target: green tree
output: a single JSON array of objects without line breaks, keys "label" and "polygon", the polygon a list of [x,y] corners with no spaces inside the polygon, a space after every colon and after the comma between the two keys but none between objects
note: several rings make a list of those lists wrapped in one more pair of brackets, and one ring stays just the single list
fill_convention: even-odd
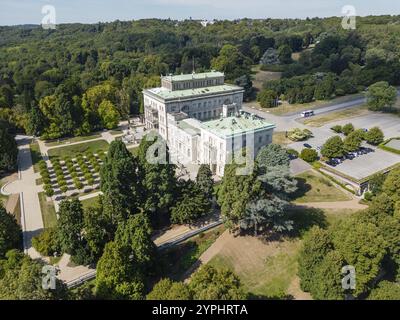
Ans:
[{"label": "green tree", "polygon": [[347,152],[351,152],[359,150],[360,146],[361,148],[362,139],[360,136],[357,131],[352,131],[344,140],[344,150]]},{"label": "green tree", "polygon": [[74,199],[70,200],[64,200],[60,203],[59,212],[58,211],[59,218],[57,222],[57,234],[58,242],[63,252],[73,255],[83,246],[83,235],[82,231],[83,227],[83,211],[81,203],[78,199]]},{"label": "green tree", "polygon": [[381,269],[381,265],[386,253],[387,244],[385,240],[380,234],[379,229],[371,223],[364,223],[355,218],[350,218],[340,222],[336,230],[334,230],[332,237],[335,249],[340,253],[346,264],[354,266],[357,273],[357,285],[354,293],[356,296],[367,291],[369,285],[378,275]]},{"label": "green tree", "polygon": [[329,138],[321,148],[321,155],[327,158],[333,158],[342,157],[344,153],[344,145],[342,140],[339,136],[336,136]]},{"label": "green tree", "polygon": [[277,106],[278,104],[278,94],[274,91],[270,89],[265,89],[261,91],[260,91],[257,96],[257,100],[262,108],[272,108]]},{"label": "green tree", "polygon": [[171,214],[171,222],[178,224],[192,224],[200,217],[205,215],[209,213],[211,208],[211,200],[208,195],[201,190],[197,185],[190,181],[185,182],[181,182],[182,186],[181,196],[178,200],[176,205],[172,207]]},{"label": "green tree", "polygon": [[104,195],[103,199],[104,213],[110,217],[112,223],[116,226],[118,222],[126,220],[132,214],[137,212],[141,196],[137,170],[138,172],[138,165],[136,160],[128,150],[122,141],[113,141],[110,145],[106,158],[100,172],[101,182],[101,189]]},{"label": "green tree", "polygon": [[54,228],[48,228],[44,230],[43,230],[39,235],[32,238],[32,245],[41,255],[48,256],[52,256],[56,252],[60,253],[59,249],[60,250],[57,239],[57,230]]},{"label": "green tree", "polygon": [[0,203],[0,259],[4,257],[8,250],[22,247],[21,246],[22,240],[22,236],[21,229],[17,223],[15,219],[11,214],[7,213],[1,202]]},{"label": "green tree", "polygon": [[236,172],[241,166],[233,163],[225,166],[224,175],[218,190],[217,200],[221,208],[221,212],[224,217],[229,228],[234,229],[243,217],[248,202],[254,200],[261,195],[261,181],[257,180],[255,174],[245,175],[240,175]]},{"label": "green tree", "polygon": [[152,230],[149,220],[142,212],[131,217],[125,222],[120,223],[116,232],[114,241],[126,251],[129,253],[131,259],[135,260],[136,264],[135,268],[139,270],[143,274],[149,274],[154,262],[153,259],[155,255],[155,245],[151,238]]},{"label": "green tree", "polygon": [[229,80],[233,80],[240,77],[244,74],[249,74],[250,72],[251,60],[242,54],[236,46],[229,44],[225,44],[221,49],[219,53],[218,57],[211,59],[211,67],[214,69],[225,73],[226,78]]},{"label": "green tree", "polygon": [[395,202],[400,201],[400,169],[393,169],[388,175],[382,187],[382,191],[392,198]]},{"label": "green tree", "polygon": [[11,171],[16,169],[17,165],[17,157],[18,153],[17,144],[13,137],[8,133],[6,129],[0,126],[0,171]]},{"label": "green tree", "polygon": [[377,288],[373,289],[368,297],[368,300],[400,300],[400,286],[398,283],[386,281],[382,281],[378,284]]},{"label": "green tree", "polygon": [[199,189],[205,194],[208,199],[212,199],[213,197],[214,189],[214,182],[211,170],[208,164],[201,164],[198,171],[196,178],[196,184]]},{"label": "green tree", "polygon": [[300,286],[302,290],[307,291],[311,291],[314,285],[316,269],[327,254],[329,252],[333,249],[332,241],[328,232],[316,226],[308,232],[304,238],[303,245],[298,257],[299,265],[298,274],[300,278]]},{"label": "green tree", "polygon": [[292,50],[288,45],[284,45],[278,48],[278,54],[279,60],[281,64],[288,64],[292,63]]},{"label": "green tree", "polygon": [[268,167],[272,167],[284,165],[285,166],[289,166],[290,160],[286,151],[283,147],[277,144],[269,144],[261,149],[257,156],[256,160],[259,165],[259,166]]},{"label": "green tree", "polygon": [[369,87],[367,94],[367,103],[370,110],[377,111],[381,111],[385,108],[389,108],[393,107],[396,101],[397,97],[397,91],[395,87],[389,85],[389,83],[385,81],[381,81],[374,84]]},{"label": "green tree", "polygon": [[44,267],[44,263],[40,260],[33,260],[28,256],[16,250],[12,250],[6,253],[6,259],[0,261],[0,300],[51,300],[68,299],[68,291],[65,284],[57,278],[56,281],[56,290],[44,290],[42,287],[42,280],[43,276],[42,269]]},{"label": "green tree", "polygon": [[98,262],[96,272],[96,283],[95,292],[97,297],[104,299],[132,299],[137,300],[143,298],[144,288],[143,276],[135,266],[136,262],[133,257],[130,256],[130,251],[124,247],[115,242],[112,241],[106,244],[103,255]]},{"label": "green tree", "polygon": [[113,103],[107,100],[103,100],[100,104],[98,108],[99,115],[102,121],[104,127],[108,129],[112,129],[118,126],[120,116],[116,108]]},{"label": "green tree", "polygon": [[347,136],[351,133],[354,132],[355,129],[352,123],[349,123],[347,124],[342,127],[342,131],[345,136]]},{"label": "green tree", "polygon": [[145,211],[151,213],[151,220],[153,227],[162,225],[169,222],[170,215],[170,210],[174,204],[176,198],[177,184],[175,173],[176,166],[170,162],[168,149],[161,137],[155,136],[148,134],[142,140],[138,148],[139,174],[143,198],[142,207]]},{"label": "green tree", "polygon": [[374,145],[378,145],[384,141],[384,135],[382,131],[379,127],[373,127],[366,133],[365,134],[365,140],[370,144]]},{"label": "green tree", "polygon": [[146,296],[147,300],[191,300],[192,296],[188,286],[181,282],[174,282],[167,278],[165,278],[156,283],[151,292]]},{"label": "green tree", "polygon": [[113,227],[111,226],[111,222],[108,216],[103,213],[103,207],[101,202],[100,205],[87,208],[84,211],[84,238],[87,244],[90,254],[92,262],[97,262],[101,256],[103,252],[105,246],[107,242],[111,241],[113,237]]},{"label": "green tree", "polygon": [[324,79],[316,86],[315,93],[315,99],[318,100],[329,100],[332,96],[333,95],[335,90],[334,83],[334,78],[330,75],[328,75],[324,77]]},{"label": "green tree", "polygon": [[31,109],[28,120],[26,129],[27,133],[32,135],[39,136],[42,134],[46,126],[46,119],[39,107],[35,105]]},{"label": "green tree", "polygon": [[189,288],[193,294],[193,299],[198,300],[239,300],[246,299],[246,295],[238,277],[232,272],[226,269],[212,267],[214,266],[206,265],[201,267],[198,271],[194,273],[189,284]]},{"label": "green tree", "polygon": [[307,162],[311,163],[316,161],[318,158],[318,154],[316,150],[314,149],[310,149],[306,148],[302,150],[300,154],[300,158]]},{"label": "green tree", "polygon": [[314,299],[321,300],[343,300],[345,296],[341,281],[343,276],[341,270],[344,264],[344,261],[341,255],[338,251],[329,251],[316,268],[313,281],[313,285],[310,291]]},{"label": "green tree", "polygon": [[369,187],[369,189],[372,193],[373,195],[377,195],[381,193],[382,192],[382,188],[386,178],[386,175],[385,175],[381,173],[376,173],[378,174],[373,175],[369,181],[368,183]]}]

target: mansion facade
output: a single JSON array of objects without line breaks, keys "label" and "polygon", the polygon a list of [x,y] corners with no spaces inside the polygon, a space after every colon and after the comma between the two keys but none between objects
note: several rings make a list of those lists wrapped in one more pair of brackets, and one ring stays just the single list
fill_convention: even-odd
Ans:
[{"label": "mansion facade", "polygon": [[156,130],[169,146],[172,160],[183,165],[190,163],[201,164],[209,164],[214,174],[223,176],[225,164],[231,161],[236,151],[249,146],[256,155],[260,148],[272,142],[272,134],[275,126],[261,118],[241,111],[244,89],[224,82],[224,73],[212,71],[207,73],[161,76],[161,87],[143,90],[145,118],[145,125],[148,130]]}]

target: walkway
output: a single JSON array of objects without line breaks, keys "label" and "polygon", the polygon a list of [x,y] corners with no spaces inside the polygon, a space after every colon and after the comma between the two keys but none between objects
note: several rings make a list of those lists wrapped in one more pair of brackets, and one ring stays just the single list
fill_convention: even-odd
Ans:
[{"label": "walkway", "polygon": [[18,161],[19,179],[11,183],[4,187],[4,192],[11,194],[20,194],[21,208],[21,222],[23,233],[23,246],[25,253],[29,254],[32,258],[40,258],[40,256],[36,250],[32,247],[31,242],[32,237],[40,233],[44,227],[41,212],[40,204],[38,196],[39,189],[35,182],[38,176],[33,169],[32,161],[29,144],[30,144],[32,138],[27,136],[18,135],[16,138],[19,150],[18,155]]}]

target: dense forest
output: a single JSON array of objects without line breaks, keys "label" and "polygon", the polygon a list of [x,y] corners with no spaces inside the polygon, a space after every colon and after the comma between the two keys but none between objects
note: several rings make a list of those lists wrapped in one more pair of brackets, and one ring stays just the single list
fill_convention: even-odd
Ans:
[{"label": "dense forest", "polygon": [[[391,84],[400,84],[400,25],[400,16],[358,17],[356,30],[342,30],[340,18],[316,18],[303,20],[285,19],[219,21],[204,28],[198,21],[148,20],[91,24],[59,24],[55,30],[45,30],[38,26],[0,27],[0,123],[4,126],[48,139],[85,134],[98,129],[115,127],[120,119],[130,114],[138,114],[143,111],[141,89],[158,85],[160,74],[192,72],[194,63],[196,72],[212,69],[224,71],[228,82],[236,83],[245,87],[249,95],[251,91],[251,66],[261,63],[265,69],[271,68],[283,71],[283,79],[265,84],[266,95],[280,96],[292,103],[302,103],[357,92],[378,81],[387,81]],[[300,56],[295,62],[291,57],[292,52],[298,52]]]}]

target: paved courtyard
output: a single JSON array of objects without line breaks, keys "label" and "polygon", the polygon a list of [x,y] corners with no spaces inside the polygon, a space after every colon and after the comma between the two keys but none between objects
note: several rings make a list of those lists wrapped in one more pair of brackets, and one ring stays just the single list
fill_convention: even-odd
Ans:
[{"label": "paved courtyard", "polygon": [[337,171],[354,178],[360,180],[374,174],[375,173],[386,169],[400,162],[400,155],[395,154],[378,149],[373,150],[375,151],[364,155],[357,157],[352,160],[347,159],[342,163],[332,168]]}]

